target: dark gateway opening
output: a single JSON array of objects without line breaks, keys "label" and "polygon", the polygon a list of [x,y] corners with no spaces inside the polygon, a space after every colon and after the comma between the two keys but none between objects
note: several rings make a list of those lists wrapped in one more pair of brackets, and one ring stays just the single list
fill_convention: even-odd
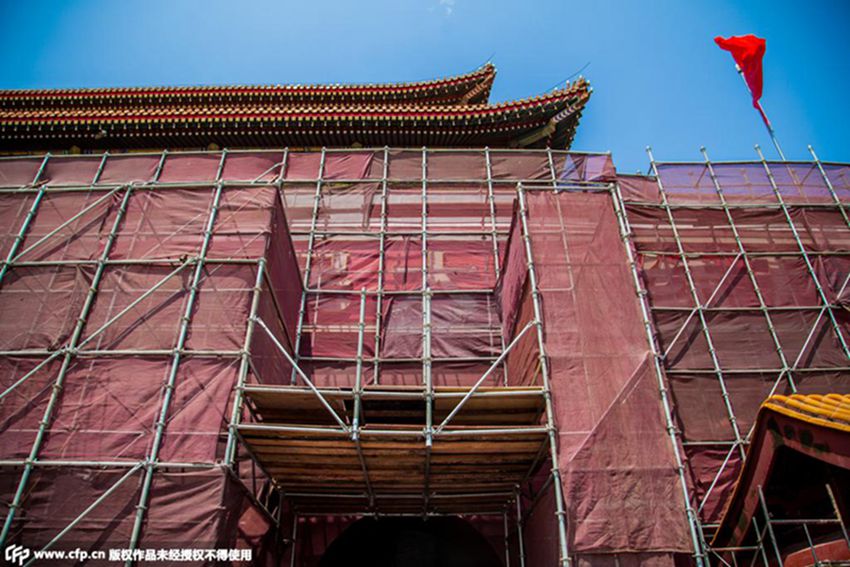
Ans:
[{"label": "dark gateway opening", "polygon": [[459,518],[432,518],[425,521],[414,518],[363,518],[352,525],[331,544],[320,562],[320,567],[360,567],[501,567],[501,560],[483,536],[467,522]]}]

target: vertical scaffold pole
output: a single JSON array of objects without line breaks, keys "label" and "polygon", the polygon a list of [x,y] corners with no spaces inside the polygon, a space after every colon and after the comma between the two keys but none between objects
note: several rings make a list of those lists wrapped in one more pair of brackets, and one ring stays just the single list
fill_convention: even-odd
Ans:
[{"label": "vertical scaffold pole", "polygon": [[770,539],[772,548],[778,565],[783,564],[782,556],[779,549],[779,545],[772,524],[771,518],[763,492],[762,485],[757,485],[757,494],[760,508],[765,518],[767,534]]},{"label": "vertical scaffold pole", "polygon": [[542,378],[549,446],[551,461],[551,473],[555,494],[556,513],[558,526],[559,556],[559,564],[563,567],[570,567],[571,561],[569,555],[565,503],[559,468],[557,433],[555,427],[554,409],[551,394],[549,370],[542,325],[543,321],[543,314],[532,250],[525,191],[519,182],[517,190],[519,209],[527,266],[537,336],[538,356],[539,365]]},{"label": "vertical scaffold pole", "polygon": [[[220,178],[226,154],[226,150],[222,155],[216,180],[212,203],[204,230],[202,243],[196,259],[188,295],[182,316],[171,364],[164,388],[163,399],[155,426],[154,437],[148,457],[145,462],[145,472],[129,545],[131,551],[137,548],[140,538],[148,505],[155,466],[158,460],[170,408],[170,404],[173,398],[178,373],[189,331],[190,324],[204,271],[206,257],[209,249],[223,191],[223,183]],[[135,562],[130,558],[124,563],[129,567]]]},{"label": "vertical scaffold pole", "polygon": [[505,549],[504,551],[505,559],[505,567],[510,567],[510,534],[509,525],[508,510],[506,509],[503,514],[504,545]]},{"label": "vertical scaffold pole", "polygon": [[749,279],[754,290],[759,304],[759,308],[763,315],[782,366],[782,372],[776,381],[777,385],[782,377],[786,376],[792,392],[796,392],[796,387],[790,366],[778,336],[769,311],[742,239],[715,171],[705,148],[703,146],[700,150],[703,156],[716,192],[723,208],[725,215]]},{"label": "vertical scaffold pole", "polygon": [[[26,237],[29,226],[37,212],[45,193],[45,186],[41,186],[33,201],[30,208],[21,225],[10,248],[5,261],[0,269],[0,284],[2,282],[9,269],[12,262]],[[31,183],[33,187],[37,186],[42,175],[50,158],[51,154],[48,151],[43,159]]]},{"label": "vertical scaffold pole", "polygon": [[825,488],[827,493],[832,507],[843,538],[846,544],[850,547],[850,534],[849,534],[839,507],[832,488],[830,484],[826,483]]},{"label": "vertical scaffold pole", "polygon": [[373,374],[373,380],[375,384],[380,384],[380,366],[381,336],[383,324],[383,307],[386,258],[386,242],[388,214],[388,182],[389,148],[385,146],[383,153],[383,162],[381,186],[381,200],[379,238],[379,250],[376,297],[376,311],[374,345]]},{"label": "vertical scaffold pole", "polygon": [[[302,283],[302,293],[296,329],[296,335],[293,355],[296,363],[300,361],[300,350],[306,313],[312,266],[313,254],[318,221],[318,215],[321,201],[327,150],[324,146],[321,151],[320,161],[311,217],[311,226],[308,238],[307,254],[305,260],[304,279]],[[297,374],[295,368],[292,369],[290,382],[293,386],[297,383]]]},{"label": "vertical scaffold pole", "polygon": [[690,266],[671,207],[654,159],[651,148],[647,147],[646,151],[650,160],[651,170],[655,177],[664,210],[674,238],[679,257],[685,274],[688,287],[707,346],[709,355],[721,392],[731,429],[742,460],[746,458],[746,451],[726,384],[722,368],[714,344],[705,315],[706,306],[700,300]]},{"label": "vertical scaffold pole", "polygon": [[[254,287],[241,357],[239,375],[235,391],[233,407],[228,434],[228,439],[225,454],[225,462],[233,469],[237,455],[236,450],[238,442],[238,436],[237,431],[242,415],[244,395],[244,390],[251,364],[250,346],[252,341],[262,288],[262,283],[265,277],[266,265],[266,258],[259,258],[257,266],[257,274]],[[288,162],[289,149],[285,147],[280,171],[274,183],[277,192],[277,196],[283,206],[283,196],[282,189]]]},{"label": "vertical scaffold pole", "polygon": [[635,290],[640,308],[642,321],[652,357],[654,369],[665,419],[665,426],[672,448],[693,547],[696,567],[704,567],[707,563],[699,519],[692,505],[685,473],[684,461],[681,453],[677,430],[673,418],[672,409],[662,364],[663,357],[655,336],[650,314],[651,312],[646,291],[642,285],[631,237],[631,230],[626,213],[625,204],[619,185],[615,183],[611,192],[612,199],[627,257]]},{"label": "vertical scaffold pole", "polygon": [[38,210],[45,193],[45,188],[41,187],[35,197],[18,231],[0,270],[0,283],[2,283],[20,248],[27,235],[29,227]]},{"label": "vertical scaffold pole", "polygon": [[[497,284],[500,278],[501,270],[499,252],[495,197],[492,170],[491,156],[489,146],[484,149],[487,180],[487,198],[489,207],[490,223],[490,229],[493,252],[495,280]],[[503,379],[502,380],[503,386],[508,386],[509,382],[507,357],[502,362]],[[500,329],[499,336],[502,352],[506,347],[504,335]]]},{"label": "vertical scaffold pole", "polygon": [[38,185],[49,161],[52,156],[51,152],[47,152],[44,157],[30,185],[34,187]]},{"label": "vertical scaffold pole", "polygon": [[291,547],[290,562],[291,567],[296,567],[297,538],[298,515],[294,513],[293,516],[293,522]]},{"label": "vertical scaffold pole", "polygon": [[251,358],[250,348],[254,332],[259,303],[262,291],[262,284],[265,273],[266,258],[259,258],[257,265],[257,274],[255,279],[249,313],[240,361],[240,367],[236,386],[225,454],[225,461],[228,466],[234,467],[237,455],[236,451],[238,439],[237,431],[242,415],[244,395],[244,391],[251,363]]},{"label": "vertical scaffold pole", "polygon": [[426,409],[425,418],[426,422],[424,431],[425,443],[425,450],[423,508],[423,519],[427,518],[429,505],[431,453],[433,444],[433,411],[434,395],[432,379],[431,329],[431,292],[428,275],[427,216],[428,209],[427,202],[427,147],[422,147],[421,219],[421,260],[422,278],[421,282],[422,320],[423,324],[422,339],[422,365],[424,392]]},{"label": "vertical scaffold pole", "polygon": [[128,187],[125,191],[102,252],[97,263],[97,267],[70,339],[64,353],[61,365],[41,420],[32,446],[2,529],[0,533],[0,547],[5,546],[17,511],[20,507],[27,484],[31,475],[54,411],[62,392],[67,373],[76,355],[76,350],[81,339],[101,281],[105,272],[108,260],[120,226],[126,212],[133,187]]},{"label": "vertical scaffold pole", "polygon": [[525,552],[523,536],[522,504],[521,499],[521,494],[518,486],[515,492],[516,520],[516,526],[518,545],[518,549],[519,567],[525,567]]},{"label": "vertical scaffold pole", "polygon": [[842,216],[847,227],[850,228],[850,218],[845,208],[837,194],[831,181],[824,168],[822,163],[811,145],[809,145],[808,149],[815,163],[830,194],[832,199]]},{"label": "vertical scaffold pole", "polygon": [[490,219],[490,228],[494,261],[494,268],[496,280],[498,281],[501,271],[498,243],[497,224],[496,210],[494,189],[492,171],[491,156],[489,147],[485,147],[486,172],[487,178],[488,200]]},{"label": "vertical scaffold pole", "polygon": [[[766,534],[766,530],[761,530],[758,523],[756,515],[753,513],[752,519],[753,529],[755,530],[756,538],[756,544],[755,546],[763,562],[764,567],[770,567],[770,562],[767,556],[764,543],[764,538]],[[755,557],[752,558],[751,565],[755,565]],[[736,557],[733,551],[733,559]]]},{"label": "vertical scaffold pole", "polygon": [[154,183],[158,182],[161,174],[164,167],[165,162],[169,153],[168,149],[164,149],[161,154],[153,175],[152,180]]},{"label": "vertical scaffold pole", "polygon": [[850,351],[833,312],[828,298],[825,293],[808,254],[782,195],[777,185],[771,170],[759,146],[755,145],[755,149],[760,159],[771,186],[773,192],[793,236],[797,246],[801,253],[810,276],[814,284],[823,307],[832,325],[833,330],[840,344],[845,357],[850,358]]},{"label": "vertical scaffold pole", "polygon": [[365,334],[365,316],[367,295],[365,288],[361,288],[358,324],[358,337],[356,361],[356,373],[355,378],[353,418],[351,429],[351,437],[354,444],[361,467],[368,496],[370,510],[374,512],[375,499],[365,458],[363,454],[360,437],[360,433],[362,413],[363,375],[363,346]]},{"label": "vertical scaffold pole", "polygon": [[92,185],[98,184],[103,171],[110,155],[109,151],[105,151],[95,173],[92,181]]}]

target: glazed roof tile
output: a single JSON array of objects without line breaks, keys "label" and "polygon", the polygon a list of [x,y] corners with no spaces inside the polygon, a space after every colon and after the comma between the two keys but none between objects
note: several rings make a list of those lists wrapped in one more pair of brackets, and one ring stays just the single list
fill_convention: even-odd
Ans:
[{"label": "glazed roof tile", "polygon": [[764,404],[765,408],[790,417],[811,423],[844,431],[850,432],[850,395],[832,394],[820,395],[816,394],[806,395],[795,394],[790,396],[776,395],[769,398]]},{"label": "glazed roof tile", "polygon": [[440,104],[462,103],[466,101],[486,102],[496,73],[495,65],[488,63],[473,72],[452,77],[417,82],[349,85],[345,84],[199,86],[58,89],[0,90],[0,108],[18,108],[63,106],[78,107],[123,104],[153,104],[181,102],[189,100],[228,99],[250,100],[255,99],[295,102],[346,100],[384,100],[404,102],[425,101]]},{"label": "glazed roof tile", "polygon": [[192,106],[188,105],[156,107],[91,109],[28,109],[24,110],[0,109],[0,124],[19,123],[40,123],[107,122],[129,120],[165,120],[184,119],[201,120],[237,118],[272,118],[276,119],[299,118],[326,120],[342,118],[359,119],[397,117],[413,119],[469,119],[511,114],[531,113],[562,108],[570,102],[587,96],[588,91],[586,82],[579,82],[567,88],[524,99],[492,105],[399,105],[379,104],[357,105],[295,105],[291,106],[269,105],[234,105]]},{"label": "glazed roof tile", "polygon": [[[524,99],[496,104],[474,102],[484,89],[489,93],[489,84],[481,82],[467,92],[468,99],[444,105],[443,101],[407,100],[401,101],[367,100],[348,101],[312,99],[308,101],[230,100],[174,100],[149,104],[88,106],[60,105],[22,107],[0,103],[0,150],[53,149],[74,146],[81,148],[180,147],[214,144],[231,147],[256,147],[265,144],[297,146],[371,144],[454,146],[489,145],[493,147],[567,147],[571,143],[582,111],[591,93],[588,82],[581,79],[563,88]],[[477,73],[485,75],[495,69],[488,65]]]}]

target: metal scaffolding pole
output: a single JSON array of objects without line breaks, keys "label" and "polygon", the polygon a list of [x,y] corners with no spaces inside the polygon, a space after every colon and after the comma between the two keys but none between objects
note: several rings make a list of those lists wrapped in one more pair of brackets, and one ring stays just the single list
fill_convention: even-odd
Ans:
[{"label": "metal scaffolding pole", "polygon": [[25,249],[19,252],[13,257],[8,260],[9,263],[14,263],[17,259],[33,250],[45,242],[65,228],[69,226],[103,203],[111,198],[126,186],[118,186],[98,198],[93,202],[87,205],[82,209],[60,224]]},{"label": "metal scaffolding pole", "polygon": [[[850,230],[850,219],[846,209],[847,205],[842,203],[837,194],[831,181],[824,168],[822,163],[811,146],[807,146],[819,171],[826,186],[835,205],[842,216],[846,227]],[[835,295],[840,298],[850,282],[850,274],[849,272],[841,287]],[[823,315],[822,309],[813,327],[816,327]],[[809,339],[806,342],[808,345]]]},{"label": "metal scaffolding pole", "polygon": [[[495,197],[492,170],[491,156],[489,146],[484,149],[487,180],[487,196],[490,218],[490,228],[493,252],[495,281],[497,286],[500,279],[501,271],[498,240],[499,236],[496,213]],[[507,359],[504,359],[502,366],[503,377],[502,382],[504,386],[508,386],[509,380]],[[500,332],[499,337],[503,352],[506,346],[504,334]]]},{"label": "metal scaffolding pole", "polygon": [[516,527],[518,546],[519,567],[525,567],[525,552],[523,536],[522,504],[521,501],[521,493],[518,486],[515,492],[516,518]]},{"label": "metal scaffolding pole", "polygon": [[497,282],[501,274],[499,253],[495,198],[492,173],[492,166],[489,146],[485,150],[487,182],[488,193],[487,197],[490,215],[491,235],[493,251],[495,276]]},{"label": "metal scaffolding pole", "polygon": [[531,328],[536,327],[536,321],[531,321],[516,335],[507,348],[505,348],[499,356],[482,375],[460,401],[434,430],[435,434],[441,432],[446,426],[460,411],[470,398],[477,394],[477,390],[481,387],[484,382],[492,373],[506,358],[511,351],[519,342]]},{"label": "metal scaffolding pole", "polygon": [[548,434],[551,460],[551,475],[555,493],[555,501],[559,540],[559,562],[562,567],[570,567],[571,563],[568,550],[568,540],[566,524],[566,512],[564,500],[563,489],[560,478],[557,439],[549,376],[548,363],[543,332],[543,318],[541,302],[533,256],[525,194],[522,184],[518,183],[517,188],[518,201],[530,288],[537,334],[538,360],[543,383],[543,393],[545,401],[546,425],[546,430]]},{"label": "metal scaffolding pole", "polygon": [[722,369],[705,315],[705,306],[700,300],[687,256],[686,257],[678,227],[672,212],[668,206],[669,202],[650,147],[646,147],[650,161],[651,169],[655,177],[664,208],[676,245],[685,275],[691,297],[699,320],[702,333],[706,341],[709,355],[721,390],[727,415],[735,440],[738,445],[742,460],[746,458],[746,451],[726,384]]},{"label": "metal scaffolding pole", "polygon": [[[790,556],[783,557],[781,542],[776,532],[775,527],[785,528],[787,534],[789,529],[802,530],[806,546],[798,551],[808,550],[812,557],[813,565],[829,564],[829,562],[822,563],[817,554],[817,545],[811,535],[809,526],[836,526],[841,539],[850,547],[850,538],[839,507],[835,498],[832,486],[828,482],[824,486],[831,506],[832,517],[807,517],[779,518],[769,510],[763,487],[757,485],[758,511],[764,516],[765,528],[760,530],[755,511],[752,518],[753,527],[756,537],[756,545],[751,547],[721,548],[714,550],[716,554],[732,551],[733,555],[735,551],[749,551],[758,552],[765,566],[770,564],[766,542],[768,539],[771,553],[775,559],[773,564],[787,562]],[[755,563],[757,555],[754,553],[751,565]],[[789,550],[788,546],[784,546],[787,554]]]},{"label": "metal scaffolding pole", "polygon": [[388,214],[388,186],[389,148],[385,147],[383,151],[383,161],[381,185],[381,198],[379,240],[379,252],[376,297],[376,310],[374,344],[373,380],[374,384],[380,384],[380,369],[381,335],[383,326],[384,288],[386,264],[386,245]]},{"label": "metal scaffolding pole", "polygon": [[[116,238],[119,227],[124,217],[132,190],[128,188],[125,192],[100,257],[98,266],[94,275],[83,306],[77,319],[67,348],[50,357],[49,360],[64,352],[64,357],[39,426],[19,483],[0,534],[0,548],[6,543],[17,511],[20,507],[23,496],[46,433],[52,418],[54,409],[60,398],[67,372],[73,360],[101,282],[106,266],[105,262],[109,255]],[[13,387],[15,387],[34,372],[31,371],[25,378],[18,381]]]},{"label": "metal scaffolding pole", "polygon": [[[93,332],[73,347],[69,345],[60,349],[48,352],[48,356],[0,394],[1,399],[34,375],[43,367],[64,354],[72,354],[78,356],[88,351],[79,350],[96,337],[113,323],[131,310],[163,285],[172,277],[189,265],[191,261],[187,260],[166,276]],[[131,354],[144,354],[158,351],[132,351]],[[174,351],[167,351],[168,355]],[[109,265],[104,262],[103,266]]]},{"label": "metal scaffolding pole", "polygon": [[350,429],[339,415],[333,408],[322,393],[309,378],[306,374],[300,367],[292,355],[287,352],[285,348],[275,336],[265,322],[259,318],[255,318],[255,320],[265,332],[276,348],[293,367],[294,371],[307,385],[310,389],[317,397],[325,408],[334,419],[340,427],[336,430],[346,435],[351,435]]},{"label": "metal scaffolding pole", "polygon": [[236,464],[237,452],[237,429],[241,419],[243,408],[244,392],[250,368],[250,360],[251,356],[250,349],[253,337],[265,271],[266,259],[261,257],[257,264],[257,273],[254,284],[249,311],[249,318],[246,324],[246,330],[243,342],[243,348],[240,357],[240,368],[234,392],[234,398],[228,434],[227,445],[225,451],[225,462],[232,467]]},{"label": "metal scaffolding pole", "polygon": [[847,227],[850,228],[850,218],[845,207],[848,205],[842,203],[835,190],[832,182],[826,172],[821,161],[810,144],[808,149],[817,167],[835,205],[835,206],[841,214]]},{"label": "metal scaffolding pole", "polygon": [[[244,397],[244,392],[251,364],[251,355],[250,350],[258,314],[259,302],[262,291],[262,283],[266,274],[266,258],[260,258],[257,262],[257,273],[253,290],[243,346],[240,356],[240,368],[235,391],[230,423],[228,430],[228,439],[225,451],[225,462],[233,469],[237,460],[238,428],[242,416]],[[289,149],[285,148],[280,166],[280,171],[274,183],[277,190],[277,198],[282,200],[282,187],[285,177],[288,161]],[[279,165],[275,164],[257,177],[255,182]]]},{"label": "metal scaffolding pole", "polygon": [[[143,463],[137,463],[131,468],[117,481],[105,491],[91,504],[87,507],[79,514],[64,528],[46,544],[41,549],[42,552],[50,549],[95,509],[102,503],[122,485],[142,468]],[[23,565],[28,566],[35,564],[37,558],[33,556],[28,562]]]},{"label": "metal scaffolding pole", "polygon": [[671,403],[662,362],[663,358],[657,342],[650,314],[651,310],[646,291],[642,284],[635,255],[632,233],[628,219],[625,203],[619,185],[615,182],[611,195],[635,290],[640,308],[643,325],[652,356],[654,369],[665,419],[665,426],[672,448],[690,532],[697,567],[702,567],[708,563],[704,553],[705,546],[699,519],[691,503],[685,471],[684,462],[679,446],[679,436],[673,418]]},{"label": "metal scaffolding pole", "polygon": [[757,297],[759,308],[763,315],[783,369],[775,383],[780,383],[783,376],[787,376],[788,382],[792,392],[796,392],[796,387],[791,369],[777,333],[763,295],[742,240],[736,223],[733,217],[726,198],[707,153],[706,149],[702,146],[701,151],[717,194],[723,207],[724,213],[732,233],[749,279]]},{"label": "metal scaffolding pole", "polygon": [[291,567],[296,567],[296,563],[297,541],[298,543],[297,534],[298,518],[298,514],[293,514],[293,523],[291,539],[291,546],[290,563]]},{"label": "metal scaffolding pole", "polygon": [[[216,183],[210,210],[204,230],[203,239],[196,261],[189,291],[179,329],[171,366],[164,387],[163,399],[155,426],[154,437],[149,455],[145,462],[145,472],[131,536],[128,548],[132,551],[138,546],[149,500],[154,468],[151,464],[158,460],[172,399],[176,385],[177,375],[182,359],[181,352],[185,345],[189,332],[189,325],[192,318],[204,271],[205,261],[210,245],[224,187],[219,183],[227,151],[223,151],[216,176]],[[125,563],[128,567],[135,562],[131,559]]]},{"label": "metal scaffolding pole", "polygon": [[758,502],[765,519],[767,533],[770,539],[777,565],[781,565],[784,563],[778,546],[778,541],[774,532],[770,514],[768,510],[762,487],[760,484],[757,487]]},{"label": "metal scaffolding pole", "polygon": [[760,147],[756,144],[755,148],[763,166],[774,194],[778,202],[782,212],[805,262],[808,272],[815,286],[819,297],[831,323],[834,332],[841,346],[843,352],[846,357],[850,359],[850,351],[832,310],[831,305],[818,278],[808,254],[782,195],[777,185],[771,170],[761,151]]},{"label": "metal scaffolding pole", "polygon": [[[302,295],[299,310],[296,331],[296,336],[294,348],[294,355],[296,362],[300,360],[300,351],[307,306],[307,290],[310,285],[313,255],[322,192],[323,178],[326,161],[326,149],[322,148],[319,166],[318,178],[316,181],[316,188],[312,210],[310,234],[308,238],[307,252],[305,264]],[[290,379],[292,385],[296,384],[296,373],[294,367]]]},{"label": "metal scaffolding pole", "polygon": [[503,514],[504,547],[505,567],[510,567],[510,536],[509,523],[508,512],[507,508]]},{"label": "metal scaffolding pole", "polygon": [[428,184],[427,173],[427,148],[422,147],[421,218],[421,260],[422,278],[421,282],[422,320],[423,324],[422,339],[422,366],[425,402],[426,407],[424,436],[425,440],[425,457],[423,487],[423,517],[427,517],[429,509],[431,455],[434,434],[433,419],[434,392],[432,379],[431,338],[431,294],[428,275],[427,214],[428,210],[427,191]]},{"label": "metal scaffolding pole", "polygon": [[[0,285],[13,261],[18,255],[18,251],[23,242],[26,237],[29,227],[38,210],[45,193],[45,187],[43,184],[38,190],[31,206],[17,233],[0,270]],[[40,178],[43,173],[50,158],[51,154],[48,152],[43,159],[30,185],[34,186],[38,185]]]},{"label": "metal scaffolding pole", "polygon": [[34,198],[30,208],[18,231],[0,270],[0,282],[1,284],[14,260],[18,255],[18,250],[26,237],[29,226],[36,214],[45,193],[44,188],[41,188]]},{"label": "metal scaffolding pole", "polygon": [[358,325],[358,336],[355,384],[353,395],[354,399],[353,418],[351,428],[351,437],[354,443],[358,458],[363,474],[365,484],[369,499],[369,510],[375,510],[375,498],[370,479],[366,461],[364,457],[360,440],[360,434],[362,414],[363,376],[363,345],[365,333],[365,321],[366,299],[365,289],[361,291]]}]

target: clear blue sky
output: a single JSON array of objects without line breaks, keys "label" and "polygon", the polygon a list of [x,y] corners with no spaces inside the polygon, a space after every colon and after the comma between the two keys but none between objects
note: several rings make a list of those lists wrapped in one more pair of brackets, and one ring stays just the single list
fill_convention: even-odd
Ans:
[{"label": "clear blue sky", "polygon": [[752,159],[754,143],[761,143],[770,157],[775,155],[729,55],[715,47],[712,36],[754,33],[767,39],[764,105],[790,158],[804,158],[810,142],[826,160],[850,161],[850,4],[847,0],[750,2],[677,0],[610,1],[380,0],[219,1],[148,0],[72,1],[0,0],[0,88],[30,88],[213,84],[411,81],[464,73],[491,59],[499,70],[491,100],[501,101],[543,93],[583,68],[595,91],[583,118],[574,149],[612,151],[620,170],[646,169],[645,145],[652,145],[659,160],[699,159],[699,145],[706,145],[713,159]]}]

